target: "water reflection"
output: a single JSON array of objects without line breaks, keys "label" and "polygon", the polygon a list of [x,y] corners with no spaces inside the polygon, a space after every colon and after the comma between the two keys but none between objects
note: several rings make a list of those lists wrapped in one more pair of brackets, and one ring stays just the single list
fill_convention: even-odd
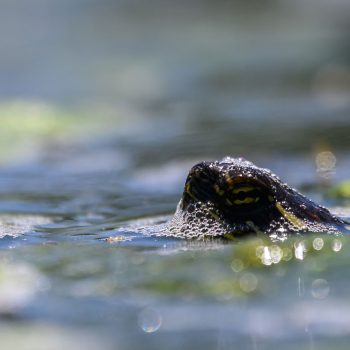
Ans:
[{"label": "water reflection", "polygon": [[[339,272],[339,264],[346,266],[348,258],[344,248],[335,253],[331,245],[336,241],[347,242],[348,238],[323,236],[323,249],[317,250],[314,246],[319,247],[319,235],[275,243],[261,239],[244,240],[238,243],[217,245],[208,250],[181,241],[177,250],[175,242],[164,248],[162,243],[150,249],[139,245],[113,245],[102,242],[92,244],[67,242],[53,245],[24,247],[20,250],[21,260],[26,261],[28,266],[36,266],[38,275],[44,277],[45,283],[39,282],[40,286],[31,298],[31,303],[25,302],[27,308],[40,302],[34,297],[43,291],[48,295],[57,295],[59,300],[51,299],[49,303],[53,309],[36,309],[36,318],[56,315],[55,307],[60,307],[62,299],[71,306],[75,305],[74,322],[89,322],[94,325],[102,323],[110,337],[117,339],[138,327],[142,332],[135,334],[135,341],[138,345],[142,340],[140,334],[155,333],[160,337],[172,334],[179,336],[180,332],[197,332],[204,341],[210,339],[209,331],[226,331],[238,339],[253,334],[259,338],[267,336],[280,341],[301,336],[306,326],[310,328],[316,338],[322,334],[324,325],[334,307],[339,312],[350,309],[342,286],[350,277],[349,273],[343,269]],[[331,335],[339,325],[344,326],[347,318],[338,318],[334,326],[326,324]],[[301,262],[293,253],[300,245],[308,251]],[[72,320],[71,311],[66,308],[60,311],[60,317],[64,320]],[[325,314],[320,314],[320,307],[309,303],[310,298],[324,303]],[[325,261],[329,262],[321,269],[313,269],[310,262],[318,266]],[[18,259],[18,255],[13,251],[11,258]],[[80,308],[76,305],[85,302]],[[346,305],[339,304],[342,299]]]}]

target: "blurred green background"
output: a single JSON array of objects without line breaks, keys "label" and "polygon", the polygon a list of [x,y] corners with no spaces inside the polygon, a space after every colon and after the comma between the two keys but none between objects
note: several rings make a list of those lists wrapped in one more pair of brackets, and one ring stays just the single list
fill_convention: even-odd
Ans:
[{"label": "blurred green background", "polygon": [[350,70],[350,4],[347,0],[323,1],[310,0],[218,1],[165,1],[59,0],[2,0],[0,16],[0,121],[0,165],[51,155],[47,144],[79,143],[99,139],[109,139],[112,150],[123,136],[133,144],[133,157],[148,164],[176,159],[210,158],[229,154],[234,155],[304,153],[308,155],[321,149],[343,152],[349,148]]}]

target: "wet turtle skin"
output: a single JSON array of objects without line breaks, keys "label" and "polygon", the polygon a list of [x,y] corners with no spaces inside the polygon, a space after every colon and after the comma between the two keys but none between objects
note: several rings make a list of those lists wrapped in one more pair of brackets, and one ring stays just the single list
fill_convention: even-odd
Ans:
[{"label": "wet turtle skin", "polygon": [[241,158],[233,158],[227,157],[220,161],[202,162],[192,167],[188,175],[183,194],[173,218],[167,225],[167,230],[170,235],[182,238],[201,238],[212,237],[231,238],[260,233],[266,234],[273,238],[282,239],[291,234],[313,232],[340,233],[345,226],[345,222],[333,215],[325,208],[315,203],[284,183],[268,169],[259,168],[252,163]]}]

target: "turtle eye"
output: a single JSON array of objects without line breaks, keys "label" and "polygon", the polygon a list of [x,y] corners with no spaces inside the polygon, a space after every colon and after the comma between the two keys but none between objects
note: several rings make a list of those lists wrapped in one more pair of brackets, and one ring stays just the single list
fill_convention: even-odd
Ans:
[{"label": "turtle eye", "polygon": [[242,206],[253,205],[259,202],[263,193],[262,194],[262,189],[258,187],[249,185],[240,185],[236,184],[234,188],[232,189],[229,200],[229,204],[231,204],[237,206]]},{"label": "turtle eye", "polygon": [[226,194],[226,204],[237,209],[242,209],[242,210],[255,208],[257,205],[260,206],[260,204],[266,200],[266,191],[260,186],[256,184],[244,183],[235,183]]}]

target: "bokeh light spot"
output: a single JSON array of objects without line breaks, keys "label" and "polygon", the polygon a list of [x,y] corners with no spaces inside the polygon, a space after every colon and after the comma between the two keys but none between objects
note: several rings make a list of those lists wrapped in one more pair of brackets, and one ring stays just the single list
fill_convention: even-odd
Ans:
[{"label": "bokeh light spot", "polygon": [[240,288],[245,292],[248,293],[252,292],[256,289],[258,284],[258,280],[254,273],[244,273],[246,274],[242,275],[239,281]]},{"label": "bokeh light spot", "polygon": [[307,251],[305,244],[305,242],[301,241],[300,242],[296,242],[294,245],[294,252],[295,258],[299,260],[303,260]]},{"label": "bokeh light spot", "polygon": [[317,154],[315,160],[316,165],[316,169],[319,175],[324,178],[328,179],[329,178],[335,173],[336,167],[336,156],[330,151],[322,151]]},{"label": "bokeh light spot", "polygon": [[270,246],[260,246],[256,248],[256,256],[261,259],[262,264],[266,265],[267,266],[274,264],[278,264],[281,260],[283,256],[283,250],[277,245],[274,245]]},{"label": "bokeh light spot", "polygon": [[239,272],[243,270],[244,269],[244,265],[242,261],[239,259],[234,259],[231,264],[231,269],[235,272]]},{"label": "bokeh light spot", "polygon": [[327,297],[330,291],[330,288],[328,283],[327,280],[323,279],[317,279],[312,282],[312,284],[311,293],[314,298],[319,299],[323,299]]},{"label": "bokeh light spot", "polygon": [[339,252],[342,248],[342,241],[339,239],[334,239],[332,243],[332,250],[335,252]]},{"label": "bokeh light spot", "polygon": [[147,308],[143,309],[140,313],[138,317],[138,323],[140,327],[144,332],[148,333],[152,333],[157,331],[160,327],[162,323],[162,317],[159,311],[153,308]]},{"label": "bokeh light spot", "polygon": [[323,248],[324,244],[324,242],[322,238],[318,237],[314,239],[312,244],[314,249],[319,251],[320,250]]},{"label": "bokeh light spot", "polygon": [[283,259],[284,261],[288,261],[292,259],[293,256],[292,251],[290,248],[286,247],[284,248],[283,249]]}]

